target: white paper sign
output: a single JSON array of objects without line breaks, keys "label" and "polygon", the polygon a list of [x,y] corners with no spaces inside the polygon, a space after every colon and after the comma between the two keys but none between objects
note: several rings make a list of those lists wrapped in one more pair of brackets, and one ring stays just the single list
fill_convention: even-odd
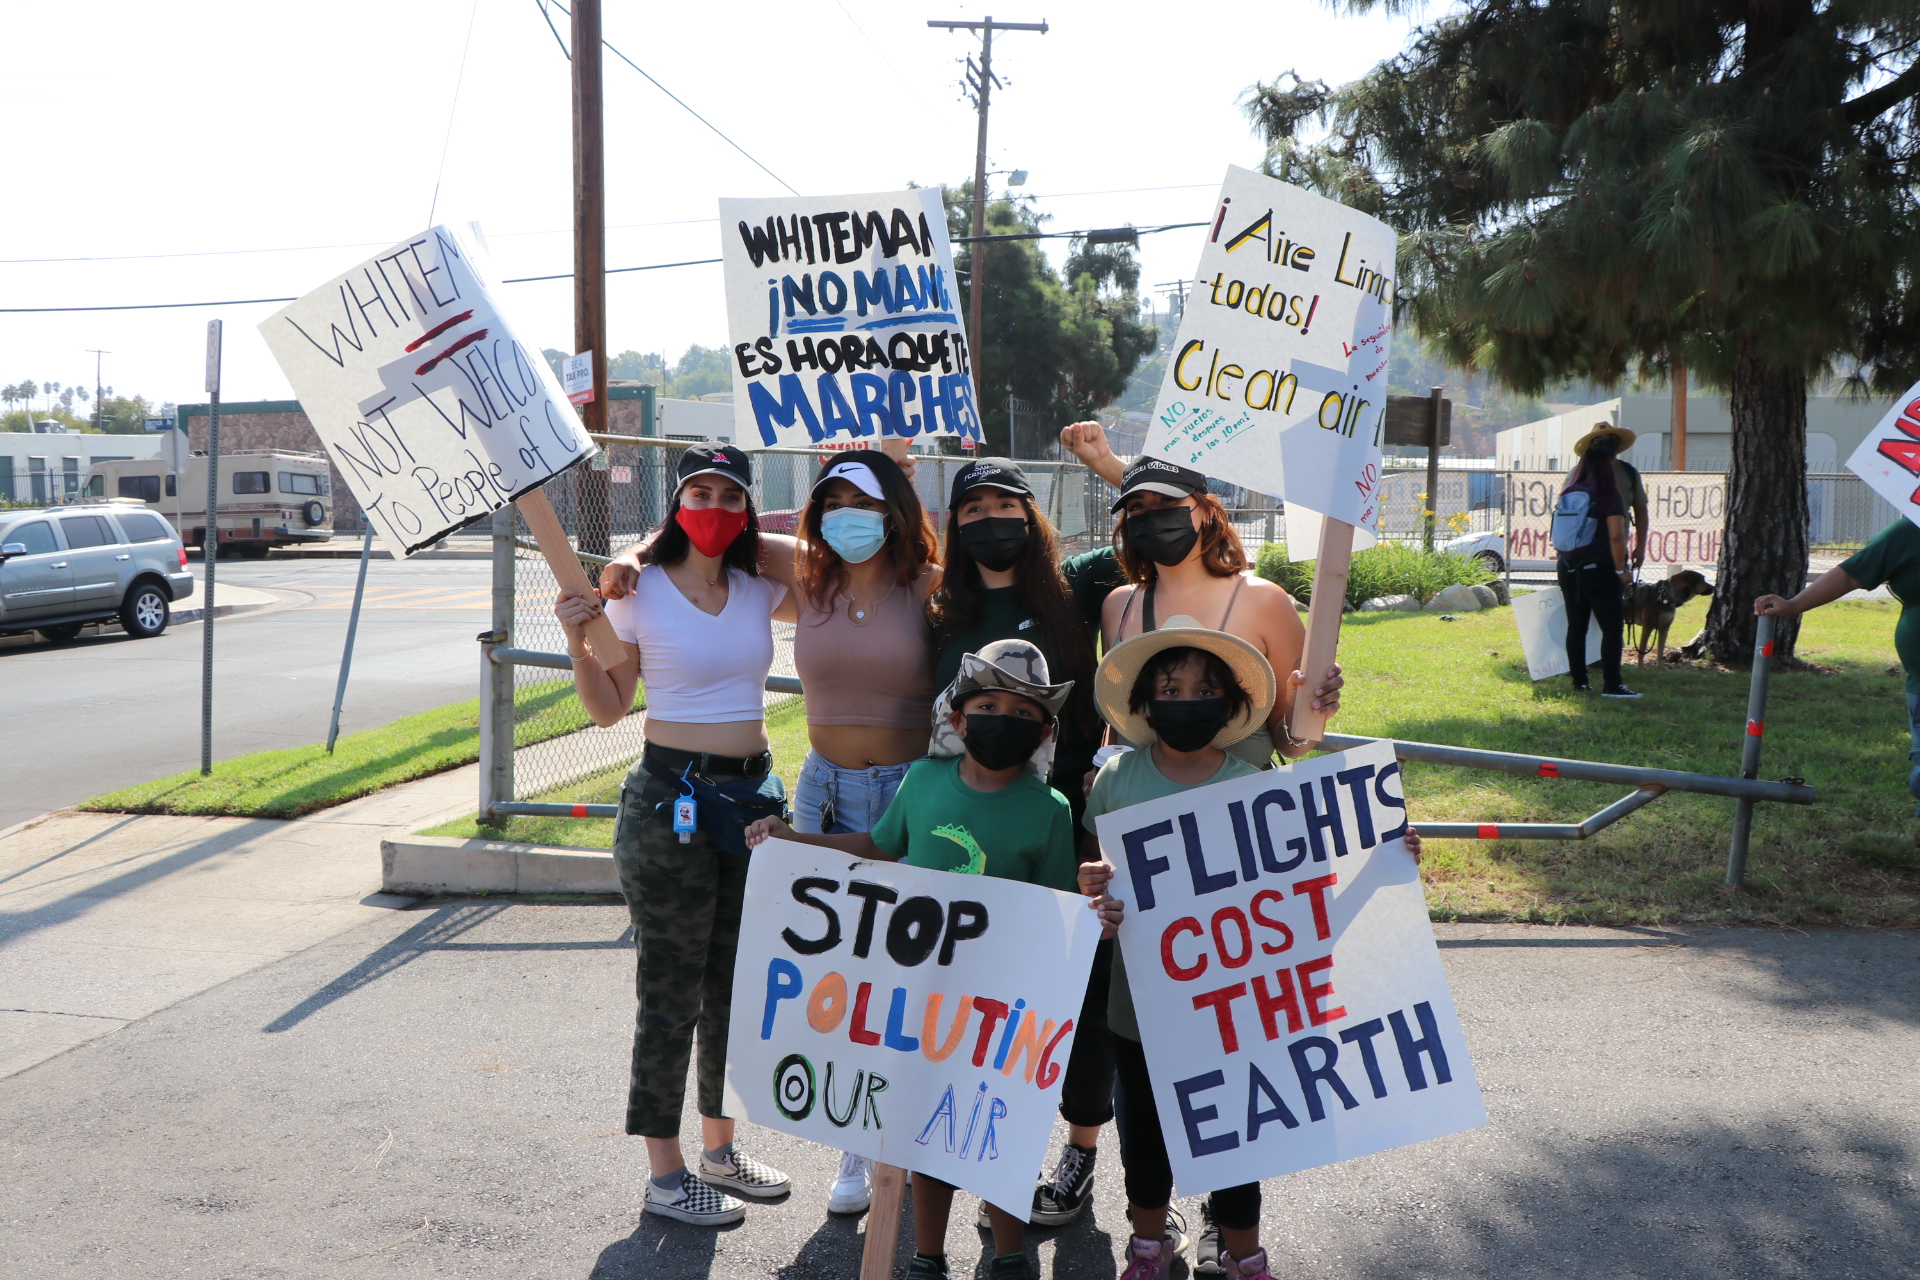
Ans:
[{"label": "white paper sign", "polygon": [[386,547],[405,556],[499,508],[596,452],[543,357],[517,337],[488,290],[479,242],[466,228],[437,226],[376,255],[281,310],[260,326],[263,337],[291,384],[319,437]]},{"label": "white paper sign", "polygon": [[1100,928],[1085,899],[1030,884],[853,858],[796,842],[769,840],[755,850],[748,879],[736,965],[728,1050],[728,1114],[946,1181],[1023,1217],[1031,1210],[1033,1187],[1045,1158]]},{"label": "white paper sign", "polygon": [[1371,545],[1381,473],[1381,417],[1386,404],[1396,245],[1393,228],[1343,205],[1249,170],[1230,166],[1210,220],[1209,231],[1147,437],[1146,452],[1305,507],[1357,526],[1356,546]]},{"label": "white paper sign", "polygon": [[1907,391],[1885,415],[1849,458],[1847,466],[1908,519],[1920,525],[1920,382]]},{"label": "white paper sign", "polygon": [[[1530,678],[1535,681],[1569,673],[1571,669],[1566,649],[1569,618],[1563,594],[1557,585],[1513,597],[1513,614],[1520,636]],[[1586,647],[1589,667],[1600,662],[1601,630],[1597,619],[1590,619]]]},{"label": "white paper sign", "polygon": [[1117,870],[1112,891],[1127,907],[1118,937],[1178,1194],[1192,1195],[1340,1161],[1487,1124],[1484,1105],[1435,945],[1418,872],[1401,839],[1407,819],[1392,743],[1382,742],[1114,811],[1096,820],[1101,847]]},{"label": "white paper sign", "polygon": [[593,353],[589,351],[563,358],[561,365],[563,389],[570,403],[577,406],[594,400],[593,371]]},{"label": "white paper sign", "polygon": [[940,191],[929,188],[876,194],[757,200],[722,199],[719,203],[732,356],[736,441],[761,445],[816,445],[838,439],[866,445],[887,437],[954,435],[977,442],[981,428]]}]

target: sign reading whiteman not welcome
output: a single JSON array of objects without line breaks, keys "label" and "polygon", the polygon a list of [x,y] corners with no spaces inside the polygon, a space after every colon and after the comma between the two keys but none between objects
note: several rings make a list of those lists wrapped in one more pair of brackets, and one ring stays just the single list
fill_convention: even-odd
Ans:
[{"label": "sign reading whiteman not welcome", "polygon": [[287,306],[261,325],[262,335],[289,380],[323,445],[387,547],[407,555],[505,505],[597,451],[543,358],[519,341],[488,291],[477,240],[463,229],[439,226],[391,247]]}]

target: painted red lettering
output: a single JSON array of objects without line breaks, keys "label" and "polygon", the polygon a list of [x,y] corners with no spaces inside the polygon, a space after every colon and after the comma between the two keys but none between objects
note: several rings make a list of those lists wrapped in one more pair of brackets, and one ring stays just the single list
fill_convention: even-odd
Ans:
[{"label": "painted red lettering", "polygon": [[1172,922],[1163,933],[1161,944],[1161,957],[1165,972],[1176,981],[1193,981],[1206,972],[1208,959],[1204,951],[1198,956],[1197,961],[1191,968],[1181,966],[1173,956],[1173,945],[1176,935],[1190,933],[1197,937],[1204,937],[1204,931],[1196,917],[1185,917]]},{"label": "painted red lettering", "polygon": [[1331,874],[1297,882],[1291,888],[1296,897],[1305,894],[1310,896],[1310,902],[1317,938],[1324,941],[1330,937],[1330,927],[1324,893],[1337,883],[1337,874]]},{"label": "painted red lettering", "polygon": [[1319,1006],[1321,1002],[1333,996],[1334,991],[1331,979],[1323,984],[1315,984],[1310,975],[1332,969],[1334,958],[1329,955],[1297,965],[1300,983],[1300,995],[1310,1021],[1314,1026],[1321,1026],[1345,1016],[1346,1012],[1344,1006],[1324,1010]]}]

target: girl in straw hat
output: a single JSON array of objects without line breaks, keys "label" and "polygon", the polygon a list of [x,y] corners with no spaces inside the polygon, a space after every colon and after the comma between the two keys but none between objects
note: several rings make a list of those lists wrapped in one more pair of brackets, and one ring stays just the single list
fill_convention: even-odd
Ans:
[{"label": "girl in straw hat", "polygon": [[[1102,715],[1125,739],[1146,745],[1110,758],[1095,776],[1083,821],[1091,842],[1100,815],[1193,788],[1252,775],[1259,770],[1228,750],[1267,723],[1277,692],[1273,669],[1258,648],[1240,637],[1175,618],[1165,627],[1122,641],[1105,656],[1095,675],[1095,698]],[[1169,1224],[1172,1175],[1123,959],[1116,951],[1109,991],[1109,1016],[1119,1089],[1122,1160],[1132,1231],[1122,1280],[1165,1280],[1183,1240]],[[1266,1253],[1259,1242],[1260,1190],[1257,1182],[1211,1192],[1207,1215],[1220,1232],[1210,1254],[1205,1236],[1193,1269],[1248,1280],[1271,1280]],[[1082,862],[1078,882],[1103,918],[1103,935],[1113,936],[1123,919],[1123,905],[1106,892],[1115,869],[1109,861]],[[1409,825],[1404,841],[1417,861],[1421,847],[1417,832]]]}]

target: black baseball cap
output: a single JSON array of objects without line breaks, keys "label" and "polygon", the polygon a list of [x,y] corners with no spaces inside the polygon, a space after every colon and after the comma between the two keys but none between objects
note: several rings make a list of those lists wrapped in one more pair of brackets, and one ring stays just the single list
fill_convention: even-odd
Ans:
[{"label": "black baseball cap", "polygon": [[752,477],[750,460],[743,451],[729,444],[702,443],[691,446],[684,450],[676,468],[676,485],[696,476],[710,473],[723,475],[735,480],[744,488],[751,488]]},{"label": "black baseball cap", "polygon": [[961,468],[954,476],[950,490],[949,508],[958,507],[964,494],[975,488],[988,487],[1032,497],[1033,491],[1021,468],[1012,459],[1001,457],[982,457]]},{"label": "black baseball cap", "polygon": [[1138,492],[1153,492],[1177,499],[1207,493],[1208,489],[1206,477],[1200,473],[1164,460],[1142,455],[1126,468],[1122,476],[1121,492],[1110,508],[1117,511],[1127,498]]}]

